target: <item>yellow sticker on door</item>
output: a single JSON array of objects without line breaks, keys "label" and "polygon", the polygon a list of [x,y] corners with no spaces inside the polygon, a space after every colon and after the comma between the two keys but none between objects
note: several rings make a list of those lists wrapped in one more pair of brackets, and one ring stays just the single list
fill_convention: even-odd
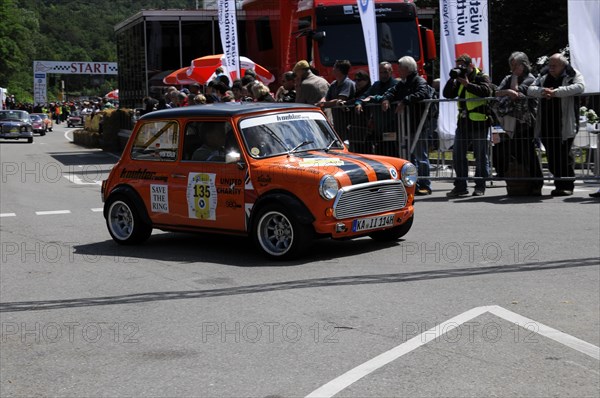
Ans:
[{"label": "yellow sticker on door", "polygon": [[217,194],[215,183],[215,173],[189,173],[188,179],[187,192],[188,213],[190,218],[193,218],[207,220],[216,220]]}]

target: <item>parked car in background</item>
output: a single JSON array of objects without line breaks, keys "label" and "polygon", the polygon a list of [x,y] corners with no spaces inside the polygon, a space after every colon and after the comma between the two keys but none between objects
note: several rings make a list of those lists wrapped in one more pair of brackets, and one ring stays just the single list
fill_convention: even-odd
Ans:
[{"label": "parked car in background", "polygon": [[401,158],[359,154],[349,152],[320,109],[309,105],[274,103],[226,103],[169,109],[144,114],[138,121],[121,158],[102,185],[101,192],[104,203],[104,215],[110,235],[119,244],[137,244],[149,238],[153,228],[170,231],[204,232],[245,235],[252,237],[258,249],[271,259],[286,259],[308,254],[307,249],[314,238],[350,239],[365,236],[382,241],[397,240],[409,231],[413,222],[413,203],[417,171],[413,164]]},{"label": "parked car in background", "polygon": [[30,115],[36,115],[40,117],[43,121],[46,127],[46,132],[54,130],[53,129],[53,122],[51,118],[47,114],[43,113],[33,113]]},{"label": "parked car in background", "polygon": [[32,127],[34,133],[37,133],[43,136],[46,134],[46,126],[40,115],[30,114],[30,119]]},{"label": "parked car in background", "polygon": [[33,130],[29,114],[28,112],[19,110],[0,110],[0,138],[9,139],[27,139],[28,143],[33,143]]},{"label": "parked car in background", "polygon": [[67,126],[70,127],[83,127],[84,125],[85,119],[85,115],[83,114],[79,111],[73,111],[67,118]]}]

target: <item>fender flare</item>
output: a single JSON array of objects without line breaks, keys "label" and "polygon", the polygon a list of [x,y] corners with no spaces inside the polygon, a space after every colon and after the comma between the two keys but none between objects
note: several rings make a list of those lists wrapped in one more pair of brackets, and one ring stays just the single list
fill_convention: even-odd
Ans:
[{"label": "fender flare", "polygon": [[258,212],[257,210],[270,203],[279,203],[291,210],[298,221],[304,224],[311,224],[315,221],[315,217],[313,215],[303,202],[295,196],[286,192],[274,192],[261,196],[253,206],[250,221],[250,225],[253,225],[255,216]]},{"label": "fender flare", "polygon": [[145,205],[142,199],[135,189],[128,185],[119,185],[111,191],[106,200],[104,206],[103,211],[103,215],[106,220],[107,218],[109,198],[117,194],[123,195],[132,201],[139,211],[141,217],[143,221],[149,225],[152,225],[152,222],[149,216]]}]

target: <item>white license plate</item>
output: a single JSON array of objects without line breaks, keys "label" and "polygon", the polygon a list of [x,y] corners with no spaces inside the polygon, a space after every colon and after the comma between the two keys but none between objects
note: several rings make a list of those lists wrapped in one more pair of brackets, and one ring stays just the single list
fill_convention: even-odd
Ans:
[{"label": "white license plate", "polygon": [[394,215],[385,215],[387,216],[382,216],[366,218],[358,219],[354,220],[352,224],[352,231],[356,232],[392,226],[394,223]]}]

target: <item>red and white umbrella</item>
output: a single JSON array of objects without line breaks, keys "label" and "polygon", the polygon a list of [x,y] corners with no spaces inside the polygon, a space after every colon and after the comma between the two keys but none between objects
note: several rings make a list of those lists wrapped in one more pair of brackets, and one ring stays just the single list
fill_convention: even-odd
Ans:
[{"label": "red and white umbrella", "polygon": [[112,91],[111,91],[104,96],[104,98],[116,100],[120,99],[119,98],[119,91],[120,90],[116,89]]},{"label": "red and white umbrella", "polygon": [[174,71],[168,75],[163,78],[163,83],[167,85],[190,85],[197,82],[197,81],[188,77],[186,73],[189,67],[185,67]]},{"label": "red and white umbrella", "polygon": [[[225,58],[225,54],[219,54],[201,57],[192,60],[191,66],[188,68],[186,73],[188,77],[202,84],[205,84],[216,77],[215,70],[218,67],[222,67],[225,74],[230,75],[226,69],[224,62]],[[247,69],[253,69],[255,72],[258,79],[265,84],[269,84],[275,80],[275,77],[265,68],[257,64],[248,58],[240,55],[239,61],[240,63],[241,75],[242,77]]]}]

